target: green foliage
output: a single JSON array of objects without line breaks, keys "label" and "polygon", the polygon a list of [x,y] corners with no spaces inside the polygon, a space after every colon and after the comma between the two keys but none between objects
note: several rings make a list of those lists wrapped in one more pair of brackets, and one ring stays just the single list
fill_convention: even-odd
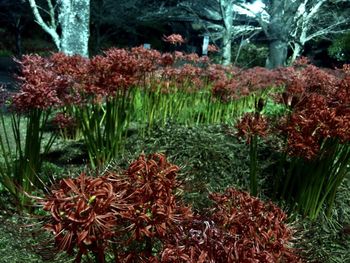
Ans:
[{"label": "green foliage", "polygon": [[328,53],[332,58],[336,59],[341,62],[349,62],[350,60],[350,32],[341,35],[334,39],[332,43],[328,49]]},{"label": "green foliage", "polygon": [[274,100],[271,98],[267,98],[265,102],[265,105],[262,111],[262,114],[269,118],[269,117],[274,118],[282,116],[288,111],[288,109],[284,104],[278,103]]},{"label": "green foliage", "polygon": [[250,43],[248,43],[241,46],[238,44],[234,46],[233,45],[232,54],[232,61],[234,64],[236,66],[244,68],[248,68],[258,66],[264,67],[265,66],[265,62],[268,55],[268,49],[265,45],[261,45]]},{"label": "green foliage", "polygon": [[350,184],[349,176],[343,182],[340,187],[336,197],[332,215],[329,219],[325,214],[321,213],[317,219],[317,221],[311,221],[307,219],[303,219],[299,218],[296,226],[298,229],[298,241],[297,246],[301,251],[303,256],[307,262],[339,263],[350,262],[350,190],[349,192]]},{"label": "green foliage", "polygon": [[[42,160],[42,155],[48,152],[55,139],[55,135],[51,135],[48,139],[44,141],[44,128],[48,119],[49,112],[42,111],[38,109],[33,109],[26,117],[14,112],[9,116],[0,111],[0,152],[2,157],[0,160],[0,183],[12,194],[16,201],[18,206],[22,209],[28,204],[29,200],[25,193],[30,193],[36,188],[41,188],[43,183],[38,174],[41,168]],[[12,127],[9,130],[8,126]]]},{"label": "green foliage", "polygon": [[13,52],[9,51],[11,50],[4,49],[0,49],[0,57],[9,57],[13,56]]},{"label": "green foliage", "polygon": [[107,99],[105,103],[93,103],[79,107],[75,107],[75,115],[83,137],[89,155],[90,163],[93,168],[98,168],[102,167],[115,158],[120,155],[123,150],[124,137],[130,121],[132,105],[132,98],[129,91],[128,94],[119,94],[112,98]]},{"label": "green foliage", "polygon": [[12,215],[3,211],[0,214],[0,245],[1,263],[38,263],[51,262],[60,263],[73,262],[70,258],[65,255],[61,254],[55,257],[56,252],[52,248],[52,242],[50,237],[43,230],[39,231],[35,228],[28,226],[33,223],[33,219],[17,215]]},{"label": "green foliage", "polygon": [[186,127],[169,122],[166,126],[153,129],[152,133],[144,138],[135,135],[128,139],[126,146],[127,153],[132,158],[134,154],[142,152],[149,153],[156,151],[165,153],[171,161],[178,164],[181,168],[180,180],[184,182],[185,192],[185,200],[193,204],[194,207],[200,209],[209,205],[207,194],[214,191],[221,192],[229,186],[240,186],[241,188],[248,189],[249,161],[249,150],[245,145],[229,134],[231,131],[226,127],[218,125],[203,125]]}]

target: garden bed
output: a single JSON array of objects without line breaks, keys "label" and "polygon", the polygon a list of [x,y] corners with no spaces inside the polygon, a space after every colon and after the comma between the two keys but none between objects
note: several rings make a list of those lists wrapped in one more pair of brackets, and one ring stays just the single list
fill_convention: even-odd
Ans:
[{"label": "garden bed", "polygon": [[[242,70],[211,65],[207,60],[181,53],[161,54],[157,51],[136,48],[131,50],[112,49],[103,56],[87,59],[56,54],[46,58],[34,55],[23,58],[20,82],[21,90],[7,99],[6,111],[1,112],[1,177],[3,213],[1,217],[4,236],[0,243],[7,262],[39,262],[52,259],[58,250],[65,251],[78,262],[207,262],[241,262],[249,259],[261,262],[345,262],[349,260],[350,225],[349,166],[350,153],[349,144],[350,115],[348,110],[349,74],[347,66],[338,74],[333,75],[304,62],[291,67],[272,71],[260,68]],[[18,259],[5,252],[10,250],[8,244],[14,244],[12,249],[18,249]],[[181,67],[172,67],[179,59],[189,61]],[[63,252],[54,261],[67,260]],[[18,246],[21,237],[25,242]]]}]

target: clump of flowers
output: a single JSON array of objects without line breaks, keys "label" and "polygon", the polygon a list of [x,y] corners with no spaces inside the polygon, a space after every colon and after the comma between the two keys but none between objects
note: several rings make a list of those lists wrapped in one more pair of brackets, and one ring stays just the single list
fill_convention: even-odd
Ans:
[{"label": "clump of flowers", "polygon": [[54,126],[55,125],[60,129],[66,129],[73,128],[77,125],[76,124],[75,118],[62,112],[58,112],[60,113],[57,113],[52,122],[53,122]]},{"label": "clump of flowers", "polygon": [[246,113],[236,125],[238,131],[236,135],[239,137],[244,137],[249,145],[250,169],[250,190],[252,195],[257,196],[258,192],[258,181],[257,177],[258,163],[258,158],[257,154],[258,148],[258,138],[263,137],[267,135],[268,127],[268,123],[265,117],[260,114],[264,105],[264,100],[260,99],[255,102],[256,111],[254,114],[250,113]]},{"label": "clump of flowers", "polygon": [[305,57],[306,56],[302,56],[300,57],[294,61],[292,65],[294,66],[292,67],[297,67],[301,68],[305,67],[310,64],[310,62],[309,58]]},{"label": "clump of flowers", "polygon": [[285,224],[286,216],[280,209],[270,203],[266,204],[246,193],[231,189],[222,194],[213,193],[210,197],[214,202],[214,208],[208,211],[206,216],[193,213],[190,208],[182,204],[177,195],[180,184],[175,178],[180,168],[168,162],[163,154],[153,154],[148,156],[142,155],[130,165],[128,169],[120,173],[109,171],[102,176],[95,178],[83,173],[75,179],[63,179],[57,184],[53,186],[47,195],[39,200],[49,215],[44,227],[54,233],[56,245],[60,250],[76,254],[75,262],[81,262],[83,255],[89,252],[93,253],[99,262],[105,262],[105,253],[113,243],[115,262],[182,262],[187,263],[208,262],[242,262],[242,260],[258,260],[263,263],[284,261],[297,262],[298,258],[293,250],[287,246],[292,234],[291,229]]},{"label": "clump of flowers", "polygon": [[326,212],[330,215],[338,187],[348,172],[347,164],[350,158],[348,151],[350,137],[349,133],[350,125],[350,112],[348,108],[349,79],[343,72],[322,70],[312,65],[306,65],[300,68],[296,68],[290,79],[286,81],[286,88],[280,99],[288,108],[287,114],[281,119],[277,127],[285,142],[284,151],[288,154],[283,157],[281,163],[289,163],[288,157],[292,160],[288,167],[287,172],[280,170],[276,189],[282,197],[288,200],[298,211],[314,220],[325,206]]},{"label": "clump of flowers", "polygon": [[13,96],[12,103],[13,106],[17,111],[26,112],[33,109],[46,109],[60,105],[62,105],[62,100],[58,96],[57,89],[56,91],[57,86],[68,88],[69,82],[66,78],[57,78],[57,76],[51,69],[51,65],[50,60],[36,55],[25,55],[20,62],[21,68],[21,73],[18,77],[21,86],[20,91]]},{"label": "clump of flowers", "polygon": [[164,35],[162,39],[164,41],[170,43],[174,45],[180,45],[184,43],[185,43],[185,39],[181,36],[183,35],[177,34],[172,34],[168,36],[166,36]]},{"label": "clump of flowers", "polygon": [[63,112],[60,112],[56,114],[52,121],[52,124],[59,129],[62,137],[66,139],[70,138],[74,138],[76,135],[78,127],[77,121],[76,121],[75,117]]},{"label": "clump of flowers", "polygon": [[210,44],[210,46],[209,44],[207,49],[209,53],[210,52],[215,53],[219,51],[219,48],[215,45]]},{"label": "clump of flowers", "polygon": [[160,262],[187,262],[194,263],[201,262],[205,263],[214,262],[218,263],[251,262],[260,262],[264,263],[273,262],[302,262],[293,249],[287,246],[294,232],[286,225],[286,215],[282,210],[271,203],[265,203],[247,193],[230,188],[222,194],[214,193],[209,196],[214,202],[213,209],[210,210],[210,217],[205,217],[197,216],[189,224],[184,225],[184,229],[187,234],[179,232],[174,235],[165,243]]},{"label": "clump of flowers", "polygon": [[113,190],[113,186],[105,177],[91,178],[82,173],[77,179],[64,179],[57,185],[52,188],[50,193],[45,198],[39,201],[43,204],[43,209],[50,212],[50,221],[44,225],[45,229],[52,231],[55,236],[56,245],[59,250],[66,251],[71,254],[74,252],[74,247],[78,248],[76,262],[80,262],[83,254],[86,254],[89,250],[94,252],[98,257],[100,262],[104,262],[104,252],[108,244],[108,240],[113,236],[117,222],[113,209],[115,202],[120,206],[123,201],[123,193],[116,194]]},{"label": "clump of flowers", "polygon": [[147,157],[142,155],[135,161],[131,163],[125,174],[132,184],[129,201],[132,205],[129,206],[128,211],[123,212],[122,216],[128,219],[130,223],[127,228],[133,239],[138,240],[146,238],[144,237],[152,238],[156,237],[161,238],[166,236],[168,230],[176,229],[176,226],[181,222],[192,218],[192,213],[190,209],[179,204],[175,197],[175,189],[180,186],[176,178],[179,167],[168,162],[163,154],[154,154]]},{"label": "clump of flowers", "polygon": [[264,137],[267,135],[268,129],[268,124],[267,119],[263,116],[259,114],[255,113],[246,113],[236,125],[237,131],[238,129],[237,135],[238,137],[242,137],[246,139],[247,144],[250,144],[253,136],[257,136]]}]

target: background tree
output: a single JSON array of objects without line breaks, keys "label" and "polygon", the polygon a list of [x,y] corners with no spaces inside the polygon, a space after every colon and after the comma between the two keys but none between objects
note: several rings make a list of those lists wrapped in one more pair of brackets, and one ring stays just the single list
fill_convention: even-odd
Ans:
[{"label": "background tree", "polygon": [[330,56],[335,59],[341,62],[350,63],[350,32],[347,32],[347,33],[339,35],[332,43],[327,50]]},{"label": "background tree", "polygon": [[28,12],[29,10],[27,5],[23,5],[23,0],[2,0],[0,3],[0,23],[8,28],[8,31],[14,36],[15,48],[15,52],[16,56],[21,56],[22,52],[22,34],[24,26],[28,23],[29,19]]},{"label": "background tree", "polygon": [[237,0],[207,0],[203,1],[191,0],[179,0],[177,4],[170,7],[163,5],[149,12],[142,17],[143,21],[150,20],[154,20],[158,18],[165,17],[170,20],[175,18],[178,20],[188,21],[200,31],[204,34],[208,34],[211,40],[217,45],[221,47],[221,58],[222,64],[227,65],[232,63],[231,53],[232,41],[244,35],[248,35],[262,29],[259,25],[250,24],[250,21],[246,19],[243,23],[240,20],[240,15],[235,11],[236,3],[245,1]]},{"label": "background tree", "polygon": [[232,41],[245,35],[246,36],[253,32],[261,30],[261,27],[255,25],[251,25],[249,19],[243,22],[243,25],[239,20],[241,15],[235,10],[236,4],[240,0],[208,0],[204,3],[193,0],[180,2],[179,6],[185,9],[189,15],[193,16],[195,23],[197,23],[203,27],[206,33],[210,35],[212,41],[221,40],[221,46],[222,64],[226,65],[231,64],[232,60],[231,56],[232,50]]},{"label": "background tree", "polygon": [[139,7],[141,4],[140,0],[119,1],[115,0],[91,0],[91,28],[90,26],[92,38],[90,42],[94,53],[99,53],[103,48],[105,43],[112,39],[120,34],[121,28],[130,34],[136,34],[136,26],[137,16],[140,11]]},{"label": "background tree", "polygon": [[90,20],[90,0],[61,0],[54,2],[51,0],[46,0],[46,6],[38,6],[36,0],[28,0],[36,21],[42,29],[50,35],[59,51],[63,52],[70,55],[77,54],[87,57],[88,55],[89,26]]},{"label": "background tree", "polygon": [[[317,38],[326,37],[332,34],[342,32],[349,29],[350,16],[345,14],[345,10],[349,11],[349,1],[343,0],[296,0],[292,1],[288,0],[263,0],[264,6],[258,14],[253,12],[245,5],[240,3],[240,6],[250,12],[251,17],[254,17],[261,26],[269,42],[269,55],[266,64],[267,68],[273,68],[286,65],[288,52],[288,47],[291,46],[293,51],[290,62],[293,62],[301,53],[306,42]],[[348,9],[344,9],[347,5]]]}]

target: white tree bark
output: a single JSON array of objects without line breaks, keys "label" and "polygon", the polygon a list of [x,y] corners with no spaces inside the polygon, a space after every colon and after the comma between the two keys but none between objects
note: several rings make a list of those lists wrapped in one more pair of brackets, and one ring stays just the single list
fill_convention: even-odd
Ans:
[{"label": "white tree bark", "polygon": [[[55,15],[55,10],[51,0],[46,0],[49,8],[47,12],[50,16],[50,22],[45,22],[40,14],[38,7],[35,0],[28,0],[31,7],[37,23],[41,26],[43,30],[51,36],[58,50],[66,54],[71,55],[77,54],[88,57],[89,24],[90,22],[90,0],[57,0],[57,19]],[[60,28],[60,34],[58,34],[58,24]]]},{"label": "white tree bark", "polygon": [[233,28],[233,1],[229,0],[219,0],[220,8],[221,12],[221,16],[223,20],[224,24],[223,34],[222,39],[223,44],[222,53],[222,63],[223,65],[227,65],[231,64],[232,51],[231,48],[232,44]]},{"label": "white tree bark", "polygon": [[61,0],[60,9],[59,13],[58,18],[61,28],[61,51],[69,55],[79,54],[83,56],[88,57],[88,50],[89,28],[89,23],[90,7],[89,9],[90,0]]}]

